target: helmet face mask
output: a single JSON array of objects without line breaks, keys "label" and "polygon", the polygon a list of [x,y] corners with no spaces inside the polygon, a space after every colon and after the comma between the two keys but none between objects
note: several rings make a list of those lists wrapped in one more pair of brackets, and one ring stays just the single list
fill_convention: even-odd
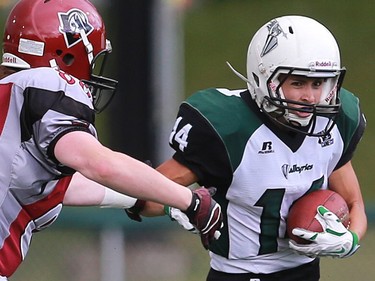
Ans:
[{"label": "helmet face mask", "polygon": [[[105,89],[113,94],[117,86],[117,81],[103,77],[104,63],[100,67],[100,72],[97,72],[96,64],[111,51],[111,44],[106,38],[106,33],[104,23],[96,8],[87,0],[74,1],[76,0],[53,1],[35,0],[21,0],[12,8],[5,25],[3,44],[3,58],[2,65],[16,69],[23,69],[39,67],[55,67],[87,83],[92,91],[95,97],[101,96],[101,89]],[[94,97],[94,106],[98,112],[104,107],[99,105]]]},{"label": "helmet face mask", "polygon": [[107,61],[108,56],[111,51],[111,47],[99,53],[92,61],[91,65],[90,78],[89,80],[83,79],[82,80],[85,84],[89,86],[93,99],[93,105],[96,112],[99,113],[103,111],[111,102],[116,92],[118,81],[113,79],[108,78],[103,76],[104,69]]},{"label": "helmet face mask", "polygon": [[[259,29],[253,37],[249,45],[247,57],[247,77],[243,76],[232,68],[237,75],[247,83],[248,89],[252,97],[262,112],[279,125],[288,130],[294,131],[311,136],[321,136],[329,133],[333,126],[335,118],[340,108],[339,92],[345,73],[345,69],[341,67],[339,48],[335,39],[328,29],[318,22],[307,17],[291,15],[273,19]],[[286,99],[282,90],[282,86],[286,79],[292,75],[302,76],[308,78],[322,78],[324,82],[320,101],[314,105]],[[318,119],[323,119],[327,122],[324,128],[316,126]],[[307,117],[303,118],[295,113],[299,112],[312,113]]]},{"label": "helmet face mask", "polygon": [[[288,68],[278,67],[267,80],[267,87],[268,95],[265,95],[260,106],[261,111],[269,117],[273,121],[279,125],[289,130],[312,136],[320,136],[328,134],[333,127],[335,119],[340,109],[341,104],[337,93],[345,75],[345,68],[339,71],[333,75],[331,71],[322,71],[315,73],[308,69]],[[322,95],[319,103],[314,104],[288,99],[285,96],[282,89],[284,82],[292,75],[301,76],[309,78],[313,78],[322,79],[323,83]],[[325,128],[316,132],[316,123],[318,118],[325,118],[327,121]],[[309,113],[309,117],[300,117],[295,112]]]}]

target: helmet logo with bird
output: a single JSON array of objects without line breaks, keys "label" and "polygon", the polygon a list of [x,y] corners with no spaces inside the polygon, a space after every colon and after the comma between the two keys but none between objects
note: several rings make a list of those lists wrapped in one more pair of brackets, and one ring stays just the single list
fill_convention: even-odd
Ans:
[{"label": "helmet logo with bird", "polygon": [[262,57],[277,47],[278,43],[278,41],[277,37],[281,34],[283,34],[284,37],[287,37],[287,35],[283,30],[279,24],[277,20],[272,20],[267,26],[269,33],[267,37],[266,42],[260,55]]},{"label": "helmet logo with bird", "polygon": [[83,30],[87,37],[94,29],[90,23],[85,13],[78,9],[73,9],[65,13],[57,13],[60,21],[60,26],[59,31],[63,34],[67,47],[69,48],[73,46],[82,40],[80,34],[82,30]]}]

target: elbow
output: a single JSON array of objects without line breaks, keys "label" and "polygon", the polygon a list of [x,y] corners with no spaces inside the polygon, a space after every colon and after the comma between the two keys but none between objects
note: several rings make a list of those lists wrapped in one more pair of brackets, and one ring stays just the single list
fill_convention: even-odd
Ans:
[{"label": "elbow", "polygon": [[114,178],[116,169],[114,169],[114,165],[110,155],[107,153],[99,153],[99,152],[95,155],[93,155],[85,161],[84,165],[81,166],[81,169],[79,169],[79,172],[89,179],[104,185],[108,185],[110,178]]}]

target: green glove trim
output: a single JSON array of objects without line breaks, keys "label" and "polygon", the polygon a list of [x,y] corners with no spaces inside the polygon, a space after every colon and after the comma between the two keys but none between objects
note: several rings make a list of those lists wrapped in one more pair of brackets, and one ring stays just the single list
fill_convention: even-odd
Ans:
[{"label": "green glove trim", "polygon": [[353,236],[353,242],[352,247],[350,251],[351,253],[354,247],[355,248],[358,244],[359,246],[359,239],[358,235],[354,232],[349,230],[349,231]]},{"label": "green glove trim", "polygon": [[170,217],[171,216],[170,211],[171,210],[170,206],[166,205],[164,205],[164,213]]},{"label": "green glove trim", "polygon": [[322,216],[326,213],[330,211],[325,207],[321,205],[319,206],[318,206],[317,210]]}]

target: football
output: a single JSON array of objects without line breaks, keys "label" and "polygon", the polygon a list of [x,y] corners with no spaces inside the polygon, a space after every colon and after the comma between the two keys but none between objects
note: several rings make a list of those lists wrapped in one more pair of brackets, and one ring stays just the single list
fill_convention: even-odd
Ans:
[{"label": "football", "polygon": [[325,206],[327,209],[336,214],[343,224],[348,227],[350,222],[348,206],[342,196],[331,190],[318,190],[309,193],[296,200],[290,208],[287,220],[287,235],[296,242],[302,244],[306,244],[310,243],[309,241],[298,237],[292,234],[292,230],[297,227],[316,232],[322,232],[323,230],[319,222],[314,218],[317,213],[317,207],[320,205]]}]

